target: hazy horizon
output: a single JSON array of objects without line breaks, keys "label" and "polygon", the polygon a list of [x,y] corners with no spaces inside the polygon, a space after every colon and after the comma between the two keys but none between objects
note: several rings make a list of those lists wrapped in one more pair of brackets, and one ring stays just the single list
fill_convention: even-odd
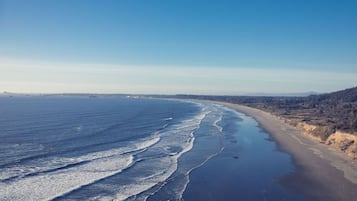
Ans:
[{"label": "hazy horizon", "polygon": [[315,0],[307,2],[277,1],[157,1],[107,1],[103,2],[91,1],[12,1],[2,0],[0,4],[0,91],[19,93],[112,93],[135,94],[197,94],[220,95],[269,94],[293,94],[310,92],[325,93],[357,86],[357,58],[356,54],[357,40],[356,13],[357,3],[353,1],[331,1]]}]

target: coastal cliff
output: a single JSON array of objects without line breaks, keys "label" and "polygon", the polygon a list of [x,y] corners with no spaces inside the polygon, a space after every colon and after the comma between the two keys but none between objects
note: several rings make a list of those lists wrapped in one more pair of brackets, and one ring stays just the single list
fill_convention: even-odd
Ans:
[{"label": "coastal cliff", "polygon": [[[327,126],[323,126],[313,125],[306,123],[293,121],[295,120],[284,119],[285,122],[297,128],[306,136],[314,140],[327,145],[333,148],[334,149],[342,152],[348,156],[353,159],[357,159],[357,136],[350,133],[343,132],[338,130],[337,131],[333,131]],[[320,135],[322,134],[328,134],[327,138],[321,137],[326,135]]]},{"label": "coastal cliff", "polygon": [[333,134],[329,136],[329,137],[325,142],[325,144],[329,145],[344,152],[345,153],[350,157],[354,159],[357,159],[357,137],[356,135],[352,135],[347,133],[343,133],[343,132],[338,131]]}]

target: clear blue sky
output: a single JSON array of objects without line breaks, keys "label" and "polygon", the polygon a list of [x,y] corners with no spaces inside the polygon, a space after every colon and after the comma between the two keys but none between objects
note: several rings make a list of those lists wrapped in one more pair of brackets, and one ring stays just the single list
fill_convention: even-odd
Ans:
[{"label": "clear blue sky", "polygon": [[87,92],[120,93],[189,93],[212,94],[269,93],[285,93],[310,91],[327,92],[357,85],[357,1],[327,0],[216,1],[154,0],[93,1],[85,0],[37,1],[0,0],[0,90],[20,92]]}]

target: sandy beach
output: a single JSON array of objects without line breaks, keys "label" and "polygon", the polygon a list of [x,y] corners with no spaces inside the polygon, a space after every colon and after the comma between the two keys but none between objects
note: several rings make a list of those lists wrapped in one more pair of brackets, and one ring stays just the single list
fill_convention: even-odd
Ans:
[{"label": "sandy beach", "polygon": [[316,201],[357,201],[357,162],[330,148],[326,145],[316,142],[306,137],[297,129],[285,123],[277,117],[269,113],[256,109],[240,105],[221,102],[216,102],[243,113],[254,118],[259,123],[260,127],[270,134],[274,141],[276,141],[280,150],[288,153],[292,156],[293,162],[297,169],[295,173],[281,179],[282,184],[296,191],[305,195],[307,200]]}]

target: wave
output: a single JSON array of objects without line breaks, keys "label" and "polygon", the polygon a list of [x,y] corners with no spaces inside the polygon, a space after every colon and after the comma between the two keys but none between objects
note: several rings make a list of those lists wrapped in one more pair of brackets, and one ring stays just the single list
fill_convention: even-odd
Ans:
[{"label": "wave", "polygon": [[[0,149],[0,168],[4,167],[8,164],[14,163],[14,160],[16,160],[15,163],[21,160],[28,158],[29,154],[31,156],[40,154],[45,148],[42,144],[28,143],[17,143],[13,144],[1,144]],[[1,180],[1,175],[2,173],[0,170],[0,178]]]},{"label": "wave", "polygon": [[213,126],[215,126],[218,130],[221,134],[223,130],[223,127],[217,124],[220,122],[221,122],[223,117],[221,113],[218,118],[219,119],[217,119],[213,122]]},{"label": "wave", "polygon": [[[180,152],[175,155],[158,158],[151,159],[150,162],[145,164],[146,167],[156,171],[147,176],[136,179],[138,182],[127,184],[129,185],[122,185],[115,196],[109,199],[100,199],[103,200],[124,200],[135,197],[139,194],[150,189],[157,185],[160,185],[160,183],[165,184],[167,179],[177,170],[178,165],[177,161],[182,155],[192,149],[194,141],[194,138],[191,138],[188,143],[186,147]],[[170,164],[167,166],[162,168],[162,164]],[[146,200],[147,196],[142,199]]]},{"label": "wave", "polygon": [[17,178],[22,178],[40,173],[49,172],[56,170],[63,169],[67,167],[70,167],[101,158],[105,158],[137,151],[151,146],[157,143],[161,138],[157,136],[153,138],[140,140],[139,142],[131,141],[126,147],[97,152],[92,153],[80,156],[76,158],[67,158],[55,157],[47,158],[43,159],[43,158],[37,160],[31,161],[31,163],[24,166],[19,166],[3,168],[0,174],[0,181],[10,181]]},{"label": "wave", "polygon": [[11,182],[4,183],[0,183],[0,194],[3,200],[50,200],[63,195],[81,187],[82,186],[89,184],[101,179],[118,173],[129,166],[133,161],[133,155],[128,155],[126,156],[114,157],[97,159],[89,163],[71,168],[66,169],[47,174],[33,176]]},{"label": "wave", "polygon": [[[164,179],[161,181],[158,180],[156,184],[147,185],[145,190],[139,193],[133,195],[129,197],[119,197],[119,200],[147,200],[149,197],[154,195],[169,183],[175,178],[174,173],[176,173],[178,169],[178,159],[184,154],[188,152],[192,149],[194,145],[195,139],[194,133],[200,128],[203,121],[212,111],[208,107],[203,107],[201,113],[191,119],[183,121],[183,124],[176,125],[176,129],[171,131],[170,139],[170,143],[177,141],[180,141],[180,135],[177,133],[181,133],[184,131],[189,134],[190,137],[185,146],[181,151],[176,153],[173,157],[173,163],[170,170],[170,174],[166,174]],[[174,190],[176,195],[177,193],[180,197],[182,192],[179,188],[178,190]]]},{"label": "wave", "polygon": [[[123,147],[90,153],[74,157],[59,157],[42,155],[19,163],[13,163],[1,169],[0,176],[0,196],[2,200],[40,200],[65,199],[92,188],[101,187],[105,188],[106,192],[102,194],[91,195],[81,194],[81,195],[90,196],[86,200],[123,200],[132,198],[156,186],[164,186],[168,179],[178,168],[178,159],[193,148],[195,140],[194,132],[201,127],[202,120],[212,111],[202,108],[198,115],[179,121],[175,118],[170,117],[162,120],[167,122],[162,128],[150,134],[151,136],[143,139],[133,138],[129,141],[121,143]],[[126,178],[118,181],[122,183],[109,182],[116,178]]]},{"label": "wave", "polygon": [[[182,123],[175,126],[168,131],[161,134],[162,138],[161,143],[156,145],[167,149],[163,150],[171,150],[167,148],[178,147],[182,147],[181,151],[168,153],[169,155],[162,157],[160,162],[155,162],[157,158],[151,160],[152,164],[151,168],[161,170],[161,172],[156,172],[148,177],[144,177],[138,178],[136,183],[127,185],[121,186],[119,191],[114,198],[114,200],[125,200],[131,198],[135,198],[136,201],[136,196],[158,185],[161,186],[164,186],[168,178],[177,170],[178,166],[178,159],[184,154],[192,149],[195,139],[193,132],[199,128],[202,121],[206,116],[210,112],[204,111],[203,112],[191,119],[182,121]],[[162,168],[162,164],[170,164],[167,166]],[[143,197],[143,200],[146,200],[149,195]],[[152,167],[156,165],[159,165],[159,167]]]},{"label": "wave", "polygon": [[167,118],[163,119],[166,121],[174,120],[173,119],[173,117],[169,117]]},{"label": "wave", "polygon": [[129,167],[135,162],[133,152],[145,149],[156,144],[160,141],[160,137],[157,136],[153,138],[142,140],[139,142],[131,142],[127,147],[98,152],[92,153],[75,158],[54,158],[44,161],[36,161],[35,165],[20,166],[2,169],[0,177],[2,182],[0,184],[0,197],[4,200],[49,200],[61,196],[74,190],[102,179],[119,173],[123,170]]},{"label": "wave", "polygon": [[[164,181],[177,170],[177,159],[183,154],[192,149],[194,140],[193,131],[198,128],[201,121],[205,116],[201,114],[194,118],[175,125],[171,128],[156,134],[152,138],[139,141],[133,141],[128,143],[126,147],[91,153],[73,158],[61,158],[39,159],[27,165],[6,168],[2,169],[0,177],[2,181],[0,184],[0,196],[4,200],[48,200],[57,198],[100,180],[122,172],[125,169],[129,168],[135,164],[135,152],[146,150],[149,154],[151,148],[153,153],[160,149],[167,156],[156,158],[152,158],[144,163],[148,166],[157,167],[152,170],[162,170],[153,174],[148,177],[142,177],[139,182],[121,186],[114,199],[123,200],[127,198],[138,194]],[[165,168],[161,168],[163,164],[168,164]],[[106,199],[106,195],[97,199]],[[176,150],[175,147],[182,147]]]},{"label": "wave", "polygon": [[[222,133],[220,129],[218,123],[223,120],[223,113],[222,108],[216,106],[211,104],[205,104],[203,113],[204,119],[199,127],[203,129],[197,132],[193,132],[195,141],[198,140],[198,148],[193,150],[193,152],[189,155],[187,155],[188,158],[183,158],[183,163],[181,167],[178,167],[177,171],[169,178],[163,183],[157,186],[157,188],[151,190],[138,196],[140,198],[139,200],[146,200],[150,198],[154,200],[157,199],[182,200],[183,193],[184,193],[189,183],[189,175],[193,170],[198,168],[204,165],[209,160],[222,152],[224,148],[221,140],[222,136],[220,134]],[[216,139],[219,144],[218,150],[210,149],[209,153],[205,154],[199,144],[203,141],[207,140],[207,138]],[[218,127],[212,127],[217,124]],[[193,156],[193,160],[189,158]],[[137,200],[136,198],[129,200]],[[197,158],[198,155],[201,159]],[[216,129],[219,131],[218,133]]]},{"label": "wave", "polygon": [[[116,186],[111,186],[111,195],[96,196],[95,200],[138,200],[139,196],[141,200],[145,200],[147,196],[141,197],[140,194],[158,186],[165,185],[167,179],[178,169],[178,159],[185,153],[192,149],[195,139],[193,134],[195,130],[199,128],[202,120],[206,117],[205,112],[203,112],[192,118],[184,120],[179,123],[173,125],[163,131],[155,134],[160,136],[160,142],[150,147],[145,152],[137,154],[138,161],[125,171],[115,176],[119,184],[116,182],[108,182],[112,185],[112,183],[116,183]],[[126,182],[124,178],[130,178],[130,181]],[[108,188],[106,188],[106,189],[108,193]]]}]

